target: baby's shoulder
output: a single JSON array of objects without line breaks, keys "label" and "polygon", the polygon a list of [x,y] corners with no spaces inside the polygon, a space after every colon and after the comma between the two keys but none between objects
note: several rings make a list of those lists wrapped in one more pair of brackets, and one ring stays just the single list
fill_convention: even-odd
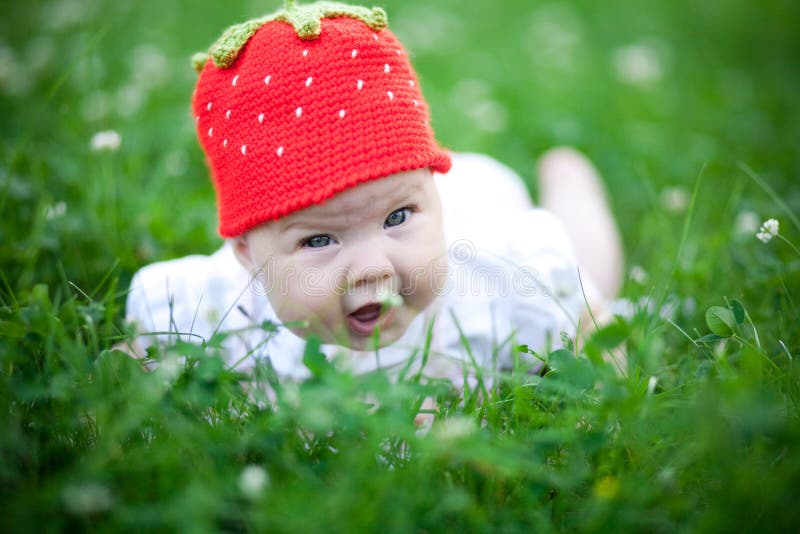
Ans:
[{"label": "baby's shoulder", "polygon": [[199,289],[207,287],[223,289],[231,285],[237,285],[247,278],[247,273],[236,259],[231,246],[226,243],[219,249],[212,254],[206,255],[197,254],[153,263],[142,267],[133,277],[132,290],[138,287],[156,289],[169,287],[170,292],[174,291]]},{"label": "baby's shoulder", "polygon": [[486,154],[474,152],[452,152],[451,157],[452,165],[451,170],[446,174],[449,176],[459,176],[470,175],[485,176],[487,172],[492,175],[498,175],[506,177],[510,179],[519,179],[519,177],[513,169],[494,158]]},{"label": "baby's shoulder", "polygon": [[441,198],[445,229],[457,228],[462,225],[463,221],[492,219],[503,214],[524,212],[532,207],[529,192],[522,178],[510,168],[487,155],[472,153],[455,153],[452,157],[453,165],[449,173],[435,175],[436,184]]},{"label": "baby's shoulder", "polygon": [[237,261],[230,246],[226,244],[212,255],[194,255],[153,263],[142,268],[133,276],[126,302],[126,315],[129,321],[137,323],[141,332],[167,332],[188,333],[206,339],[222,326],[234,328],[244,325],[250,319],[236,312],[237,308],[246,309],[250,305],[249,291],[249,274]]},{"label": "baby's shoulder", "polygon": [[574,250],[568,233],[563,223],[546,209],[530,206],[525,209],[507,210],[499,210],[489,215],[451,218],[445,228],[448,245],[452,254],[454,249],[474,249],[474,255],[501,257],[521,261],[530,261],[543,256],[558,256],[569,262],[574,262]]}]

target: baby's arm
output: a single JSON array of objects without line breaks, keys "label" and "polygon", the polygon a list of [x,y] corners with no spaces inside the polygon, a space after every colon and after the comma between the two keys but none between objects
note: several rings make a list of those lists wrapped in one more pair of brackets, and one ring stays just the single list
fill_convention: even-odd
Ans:
[{"label": "baby's arm", "polygon": [[126,321],[134,326],[136,337],[130,340],[126,340],[116,344],[113,349],[123,352],[135,359],[142,360],[146,359],[146,345],[149,343],[142,343],[141,333],[153,330],[146,325],[151,325],[152,314],[148,313],[149,306],[141,279],[141,271],[133,276],[126,302]]},{"label": "baby's arm", "polygon": [[112,347],[113,350],[117,350],[125,353],[131,357],[140,360],[146,358],[146,351],[142,348],[138,338],[134,338],[133,340],[118,343]]}]

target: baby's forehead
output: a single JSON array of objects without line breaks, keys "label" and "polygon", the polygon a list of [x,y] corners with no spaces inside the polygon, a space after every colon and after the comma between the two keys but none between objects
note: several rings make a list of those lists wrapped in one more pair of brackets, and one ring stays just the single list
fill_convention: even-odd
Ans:
[{"label": "baby's forehead", "polygon": [[282,231],[305,224],[317,225],[315,224],[340,222],[347,225],[357,224],[361,221],[374,217],[385,217],[387,210],[398,208],[397,204],[425,193],[426,188],[434,186],[430,170],[424,169],[415,171],[394,174],[389,177],[367,181],[349,188],[320,203],[292,213],[276,221],[278,227]]}]

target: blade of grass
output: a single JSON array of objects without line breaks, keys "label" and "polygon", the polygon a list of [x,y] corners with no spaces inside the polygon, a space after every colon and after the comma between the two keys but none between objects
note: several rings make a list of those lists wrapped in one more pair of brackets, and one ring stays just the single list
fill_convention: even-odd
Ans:
[{"label": "blade of grass", "polygon": [[792,221],[798,230],[800,230],[800,221],[789,207],[783,200],[771,187],[768,183],[743,162],[738,162],[738,167],[763,189],[784,212],[788,218]]},{"label": "blade of grass", "polygon": [[452,309],[449,310],[450,315],[459,334],[459,339],[462,345],[465,349],[470,360],[472,366],[479,391],[483,393],[484,396],[488,396],[488,392],[485,385],[481,368],[477,362],[468,339],[465,334],[461,325]]},{"label": "blade of grass", "polygon": [[690,201],[682,232],[677,254],[662,294],[658,301],[656,311],[646,325],[645,331],[648,332],[651,328],[656,319],[661,317],[660,311],[669,293],[669,290],[673,283],[681,260],[694,214],[698,193],[706,167],[704,162],[697,176]]}]

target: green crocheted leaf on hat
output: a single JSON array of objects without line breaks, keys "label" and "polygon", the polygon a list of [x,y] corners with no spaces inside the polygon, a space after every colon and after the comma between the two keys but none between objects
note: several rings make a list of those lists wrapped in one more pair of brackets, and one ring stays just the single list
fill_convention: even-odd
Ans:
[{"label": "green crocheted leaf on hat", "polygon": [[291,24],[299,37],[304,40],[313,40],[320,36],[322,19],[345,17],[359,20],[375,31],[379,31],[387,26],[387,16],[384,10],[376,7],[371,9],[361,6],[355,6],[336,2],[322,1],[307,5],[297,5],[293,0],[287,0],[283,8],[272,14],[232,26],[226,30],[212,46],[208,52],[195,54],[191,59],[194,67],[199,73],[210,55],[217,68],[228,68],[234,63],[243,47],[262,25],[278,20]]}]

